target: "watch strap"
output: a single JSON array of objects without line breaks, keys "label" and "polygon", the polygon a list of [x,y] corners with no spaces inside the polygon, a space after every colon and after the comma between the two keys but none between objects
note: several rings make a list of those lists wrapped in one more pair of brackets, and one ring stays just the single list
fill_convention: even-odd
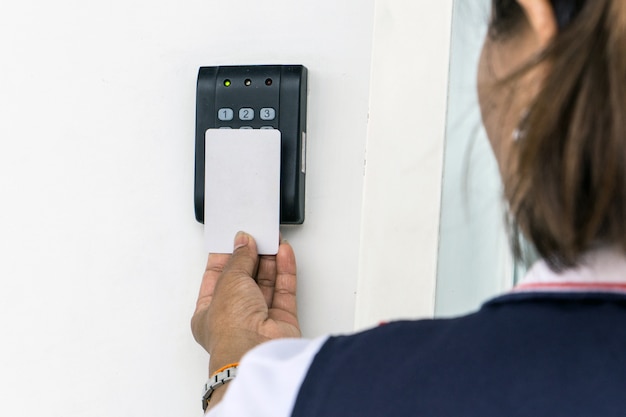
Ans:
[{"label": "watch strap", "polygon": [[213,374],[205,384],[202,399],[202,403],[203,411],[206,411],[212,395],[215,390],[219,387],[227,383],[236,377],[237,373],[238,364],[232,364],[221,368]]}]

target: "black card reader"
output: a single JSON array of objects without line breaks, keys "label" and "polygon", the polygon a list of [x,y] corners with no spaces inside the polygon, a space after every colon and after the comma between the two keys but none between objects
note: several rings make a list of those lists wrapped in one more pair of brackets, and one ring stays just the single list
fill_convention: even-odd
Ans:
[{"label": "black card reader", "polygon": [[209,128],[228,129],[278,129],[281,133],[280,224],[300,224],[304,223],[305,183],[307,80],[307,69],[301,65],[257,65],[255,66],[217,66],[200,68],[197,83],[195,153],[194,205],[197,222],[204,223],[205,175],[205,133]]}]

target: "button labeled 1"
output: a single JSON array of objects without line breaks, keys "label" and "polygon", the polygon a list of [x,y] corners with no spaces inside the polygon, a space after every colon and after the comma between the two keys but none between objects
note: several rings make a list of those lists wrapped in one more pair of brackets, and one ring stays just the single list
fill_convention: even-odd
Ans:
[{"label": "button labeled 1", "polygon": [[220,121],[229,121],[233,120],[234,114],[233,110],[229,108],[220,108],[218,112],[218,117]]}]

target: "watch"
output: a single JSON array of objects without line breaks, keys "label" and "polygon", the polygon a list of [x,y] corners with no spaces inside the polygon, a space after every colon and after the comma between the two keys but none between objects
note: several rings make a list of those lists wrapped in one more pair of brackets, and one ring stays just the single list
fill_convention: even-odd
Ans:
[{"label": "watch", "polygon": [[237,374],[237,370],[238,364],[231,364],[233,365],[228,365],[220,369],[211,376],[204,386],[204,392],[202,398],[202,405],[203,411],[206,411],[212,395],[215,389],[225,384],[235,378]]}]

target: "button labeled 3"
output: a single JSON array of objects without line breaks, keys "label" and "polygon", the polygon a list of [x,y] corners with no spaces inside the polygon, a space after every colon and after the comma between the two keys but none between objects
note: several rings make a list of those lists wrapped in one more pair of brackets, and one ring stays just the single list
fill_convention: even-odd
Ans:
[{"label": "button labeled 3", "polygon": [[260,112],[260,118],[265,121],[267,121],[274,120],[276,116],[276,112],[275,109],[271,108],[262,108]]}]

